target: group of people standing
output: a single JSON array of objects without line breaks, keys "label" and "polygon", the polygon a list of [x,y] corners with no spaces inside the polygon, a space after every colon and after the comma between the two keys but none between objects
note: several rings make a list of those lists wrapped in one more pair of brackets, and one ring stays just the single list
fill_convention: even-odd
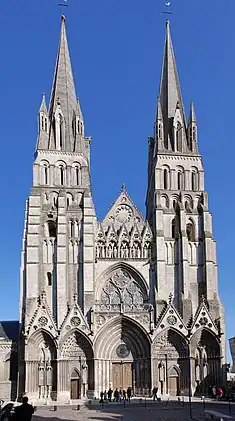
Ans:
[{"label": "group of people standing", "polygon": [[119,402],[123,400],[131,401],[130,400],[132,395],[132,391],[130,387],[128,387],[127,390],[119,390],[116,388],[114,392],[111,388],[110,388],[107,393],[106,389],[103,393],[103,390],[100,394],[100,401],[101,403],[108,400],[110,402]]}]

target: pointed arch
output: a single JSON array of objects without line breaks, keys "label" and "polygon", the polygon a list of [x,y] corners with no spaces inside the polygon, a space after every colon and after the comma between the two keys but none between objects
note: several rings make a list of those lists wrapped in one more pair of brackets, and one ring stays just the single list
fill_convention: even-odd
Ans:
[{"label": "pointed arch", "polygon": [[182,152],[182,148],[183,132],[183,128],[182,124],[178,121],[176,127],[176,151],[181,152]]},{"label": "pointed arch", "polygon": [[186,232],[187,238],[189,242],[194,242],[195,240],[195,224],[192,218],[190,218],[186,225]]},{"label": "pointed arch", "polygon": [[127,316],[119,316],[114,317],[101,328],[97,333],[94,339],[94,349],[95,357],[107,359],[111,358],[113,354],[113,350],[117,349],[118,345],[122,342],[127,343],[126,344],[130,350],[133,359],[148,357],[150,357],[150,339],[146,331],[139,323],[132,319]]},{"label": "pointed arch", "polygon": [[191,172],[191,185],[192,191],[198,191],[199,189],[199,176],[198,169],[196,167],[192,167]]},{"label": "pointed arch", "polygon": [[147,283],[143,276],[137,269],[125,262],[118,262],[113,265],[105,270],[100,276],[97,280],[96,284],[95,297],[96,300],[99,301],[102,289],[103,289],[106,284],[106,283],[112,276],[116,274],[121,270],[125,272],[130,279],[133,279],[140,288],[143,293],[143,294],[147,299],[148,290],[149,288]]}]

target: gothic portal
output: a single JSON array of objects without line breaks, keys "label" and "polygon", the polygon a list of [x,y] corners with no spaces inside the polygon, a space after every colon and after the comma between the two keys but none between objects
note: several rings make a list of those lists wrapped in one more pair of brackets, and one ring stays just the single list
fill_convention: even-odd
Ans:
[{"label": "gothic portal", "polygon": [[186,123],[169,26],[167,22],[165,47],[159,96],[153,136],[149,138],[148,184],[145,219],[137,209],[124,186],[103,221],[98,221],[93,203],[90,182],[90,150],[91,138],[86,136],[84,121],[79,101],[76,96],[65,27],[65,18],[62,17],[61,35],[50,104],[48,110],[44,96],[39,110],[37,147],[33,167],[33,184],[26,206],[21,268],[20,319],[21,327],[19,381],[19,394],[26,392],[35,403],[55,400],[68,402],[85,397],[99,396],[100,392],[111,388],[132,389],[136,395],[144,395],[156,385],[162,395],[188,393],[190,387],[193,393],[206,393],[209,384],[222,384],[224,376],[223,368],[225,351],[223,308],[218,297],[216,247],[212,232],[212,217],[208,207],[208,196],[204,189],[204,175],[202,159],[198,149],[196,116],[191,104],[189,119]]}]

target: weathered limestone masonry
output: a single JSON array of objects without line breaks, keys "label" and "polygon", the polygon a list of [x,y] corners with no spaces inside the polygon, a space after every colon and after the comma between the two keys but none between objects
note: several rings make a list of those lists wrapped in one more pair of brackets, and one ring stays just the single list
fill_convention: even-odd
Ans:
[{"label": "weathered limestone masonry", "polygon": [[162,394],[188,393],[190,386],[192,393],[206,393],[209,384],[222,384],[224,376],[225,350],[223,307],[218,296],[216,251],[212,230],[212,218],[208,208],[208,198],[204,188],[204,171],[197,140],[197,124],[193,105],[191,105],[188,125],[186,123],[169,26],[167,22],[165,47],[159,97],[153,137],[149,138],[148,188],[146,201],[147,219],[143,217],[132,201],[124,185],[103,221],[97,221],[91,193],[90,176],[90,137],[86,137],[84,121],[79,101],[76,96],[66,34],[65,20],[62,16],[61,36],[49,109],[43,96],[38,119],[39,132],[33,167],[33,186],[26,204],[25,223],[22,252],[20,311],[21,331],[19,361],[19,395],[25,392],[36,402],[47,402],[54,400],[65,402],[87,396],[98,396],[103,389],[131,387],[136,394],[142,395],[157,385]]}]

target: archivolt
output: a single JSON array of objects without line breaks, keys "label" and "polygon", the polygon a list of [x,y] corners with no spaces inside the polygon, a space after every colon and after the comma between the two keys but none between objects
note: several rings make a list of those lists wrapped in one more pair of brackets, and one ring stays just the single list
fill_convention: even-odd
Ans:
[{"label": "archivolt", "polygon": [[94,348],[95,358],[110,359],[114,351],[120,343],[125,343],[131,352],[133,359],[141,358],[150,357],[150,341],[147,334],[143,330],[137,323],[126,317],[122,316],[119,316],[114,318],[107,324],[100,331],[95,339]]},{"label": "archivolt", "polygon": [[97,279],[96,284],[98,286],[96,290],[96,300],[99,300],[102,289],[108,280],[118,269],[122,269],[128,273],[139,285],[142,291],[147,295],[148,287],[148,286],[145,280],[141,274],[134,268],[128,264],[124,262],[120,263],[117,263],[108,268],[107,270],[103,272],[99,278]]}]

